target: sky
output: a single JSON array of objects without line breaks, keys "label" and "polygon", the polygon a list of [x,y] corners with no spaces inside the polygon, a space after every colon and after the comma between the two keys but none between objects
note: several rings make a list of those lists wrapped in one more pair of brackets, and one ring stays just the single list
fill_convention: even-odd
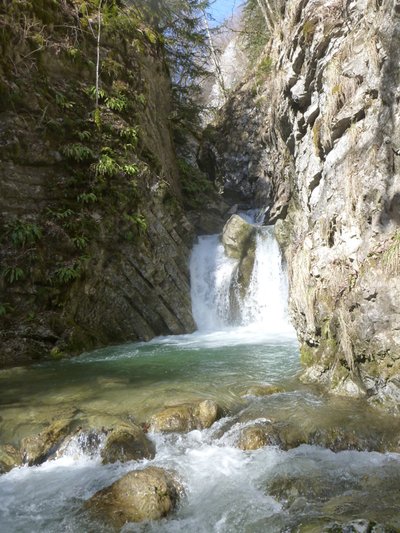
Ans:
[{"label": "sky", "polygon": [[216,0],[209,9],[210,13],[215,20],[215,22],[217,25],[222,23],[225,19],[231,15],[233,10],[239,6],[242,2],[242,0]]}]

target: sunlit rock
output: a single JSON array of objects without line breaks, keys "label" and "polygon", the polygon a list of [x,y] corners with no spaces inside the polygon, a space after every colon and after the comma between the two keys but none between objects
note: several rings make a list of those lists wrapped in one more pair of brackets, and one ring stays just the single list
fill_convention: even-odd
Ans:
[{"label": "sunlit rock", "polygon": [[241,449],[246,451],[255,450],[263,447],[267,445],[274,445],[278,444],[279,440],[277,436],[276,432],[271,424],[266,425],[258,425],[246,427],[241,430],[239,437],[237,446]]},{"label": "sunlit rock", "polygon": [[19,451],[11,445],[0,445],[0,474],[6,473],[13,468],[22,464],[22,460]]},{"label": "sunlit rock", "polygon": [[108,487],[101,490],[86,502],[85,507],[89,510],[93,517],[119,530],[128,522],[140,522],[146,520],[157,520],[163,518],[173,511],[182,492],[182,488],[176,479],[171,473],[156,467],[149,467],[143,470],[130,472]]},{"label": "sunlit rock", "polygon": [[28,464],[29,466],[41,464],[55,454],[65,439],[74,429],[75,423],[72,417],[53,421],[46,429],[35,435],[29,436],[23,439],[21,443],[21,451],[23,462]]},{"label": "sunlit rock", "polygon": [[242,218],[238,215],[235,214],[230,217],[224,227],[222,235],[222,242],[224,246],[225,252],[228,256],[237,259],[241,259],[244,255],[250,243],[251,237],[255,235],[256,229]]},{"label": "sunlit rock", "polygon": [[168,407],[152,416],[150,422],[150,431],[163,432],[187,432],[196,429],[202,429],[210,427],[221,415],[222,411],[215,401],[211,400],[204,400],[199,402],[183,404]]}]

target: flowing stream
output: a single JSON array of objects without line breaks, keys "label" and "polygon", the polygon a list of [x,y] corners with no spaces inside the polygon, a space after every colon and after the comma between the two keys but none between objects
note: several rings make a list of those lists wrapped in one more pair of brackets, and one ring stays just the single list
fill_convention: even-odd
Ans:
[{"label": "flowing stream", "polygon": [[[194,334],[160,338],[147,343],[137,343],[97,350],[71,360],[0,371],[1,442],[17,445],[21,438],[39,432],[48,421],[69,409],[74,409],[80,424],[92,427],[112,424],[115,419],[131,417],[141,424],[162,406],[206,398],[214,399],[225,409],[225,416],[209,429],[182,434],[149,434],[157,448],[156,459],[102,466],[98,453],[88,454],[79,443],[73,442],[62,456],[38,466],[16,468],[0,477],[0,532],[5,533],[109,531],[104,525],[94,524],[81,508],[85,500],[129,471],[151,464],[175,470],[185,489],[185,496],[173,516],[159,522],[126,525],[122,531],[153,532],[229,532],[334,531],[323,527],[335,522],[344,523],[358,519],[373,520],[393,527],[374,531],[400,531],[400,455],[370,451],[400,435],[399,423],[387,415],[377,413],[360,400],[332,399],[300,383],[297,378],[300,368],[296,337],[287,317],[287,284],[280,253],[271,228],[259,228],[253,269],[248,287],[232,325],[232,294],[239,290],[236,284],[237,261],[226,257],[218,236],[200,237],[193,250],[191,265],[193,313],[199,330]],[[237,446],[239,436],[245,427],[264,424],[269,421],[276,422],[286,436],[282,446],[272,445],[245,452]],[[330,451],[322,442],[339,442],[344,432],[357,440],[359,450]],[[277,385],[276,393],[258,396],[256,390],[267,385]],[[296,445],[297,434],[313,436],[309,443]]]}]

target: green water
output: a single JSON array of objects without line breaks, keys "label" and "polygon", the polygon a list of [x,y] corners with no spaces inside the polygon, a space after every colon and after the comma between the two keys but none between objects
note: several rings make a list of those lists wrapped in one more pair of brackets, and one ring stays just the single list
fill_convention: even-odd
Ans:
[{"label": "green water", "polygon": [[237,330],[232,330],[232,337],[226,341],[227,333],[197,334],[156,340],[150,343],[139,343],[98,350],[71,360],[44,364],[32,367],[0,371],[0,394],[1,416],[0,429],[3,441],[17,444],[19,439],[34,432],[63,409],[73,407],[81,412],[79,416],[95,426],[110,421],[114,417],[130,416],[143,423],[154,412],[165,405],[200,398],[213,398],[229,411],[243,403],[243,396],[250,387],[261,382],[272,383],[293,379],[299,369],[296,341],[289,339],[277,339],[266,345],[259,342],[253,345],[247,333],[238,335]]},{"label": "green water", "polygon": [[[300,368],[296,340],[290,336],[266,335],[243,327],[211,333],[180,336],[98,350],[71,360],[44,364],[33,367],[5,370],[0,373],[1,442],[17,444],[22,437],[37,433],[51,420],[72,409],[81,426],[96,428],[128,417],[142,423],[163,406],[200,398],[214,398],[225,410],[225,416],[208,430],[190,432],[186,435],[149,434],[157,449],[155,460],[102,466],[99,456],[88,456],[77,450],[37,467],[16,468],[0,477],[0,529],[2,533],[110,532],[104,524],[94,522],[83,510],[84,502],[100,489],[109,485],[128,471],[150,464],[174,470],[185,488],[185,495],[176,513],[166,520],[144,525],[128,525],[122,531],[152,532],[241,533],[321,531],[327,524],[365,518],[387,524],[394,528],[380,531],[399,531],[400,515],[397,509],[400,492],[400,456],[396,453],[389,454],[364,451],[344,451],[336,453],[318,446],[300,446],[285,452],[272,445],[252,452],[238,449],[236,443],[241,430],[250,424],[267,419],[290,427],[295,433],[345,431],[365,439],[366,449],[377,448],[400,433],[397,419],[373,410],[364,402],[330,397],[300,384],[297,378]],[[275,384],[281,386],[282,392],[263,397],[248,395],[249,388],[260,384]]]}]

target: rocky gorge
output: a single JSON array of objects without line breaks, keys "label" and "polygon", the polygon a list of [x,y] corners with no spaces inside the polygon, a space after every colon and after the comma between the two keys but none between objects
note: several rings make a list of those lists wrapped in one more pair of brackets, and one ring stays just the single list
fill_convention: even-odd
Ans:
[{"label": "rocky gorge", "polygon": [[[13,58],[3,42],[3,76],[2,211],[3,243],[2,364],[14,364],[50,355],[54,357],[113,342],[193,330],[187,264],[194,233],[220,229],[228,216],[229,202],[240,202],[267,210],[266,223],[276,223],[276,232],[289,266],[290,310],[301,344],[302,362],[308,367],[303,379],[320,382],[336,393],[368,397],[374,402],[396,405],[398,366],[397,312],[399,247],[397,201],[398,192],[396,98],[398,70],[395,42],[399,32],[398,6],[392,2],[361,1],[346,3],[334,1],[291,2],[277,17],[264,55],[222,108],[218,125],[207,128],[199,157],[200,167],[224,189],[225,204],[197,172],[198,191],[186,183],[192,167],[180,171],[168,123],[169,105],[152,106],[166,90],[168,81],[154,46],[147,41],[147,55],[131,55],[129,67],[141,72],[141,85],[136,87],[118,75],[116,64],[104,81],[115,94],[122,94],[136,110],[133,124],[104,101],[104,141],[89,115],[84,124],[80,108],[88,103],[92,66],[81,65],[76,58],[68,59],[68,35],[54,34],[50,46],[63,51],[57,62],[50,62],[45,45],[31,57],[27,74],[12,67]],[[206,191],[202,206],[208,206],[208,216],[200,215],[182,199],[182,188],[195,195]],[[47,83],[31,99],[23,88],[44,69]],[[101,177],[83,176],[89,166],[96,175],[96,159],[114,166]],[[118,54],[112,36],[100,52],[110,64]],[[55,103],[47,106],[43,120],[37,122],[49,90],[54,93]],[[84,78],[66,86],[61,77],[84,73]],[[122,155],[119,139],[130,132],[125,142],[133,154]],[[107,180],[112,180],[113,195],[102,201]],[[74,17],[72,9],[53,17]],[[30,41],[25,41],[19,55],[29,51]],[[281,23],[290,25],[290,34],[281,31]],[[40,24],[41,8],[31,16]],[[85,128],[83,143],[76,128]],[[17,99],[10,112],[9,98]]]},{"label": "rocky gorge", "polygon": [[[400,245],[398,207],[398,110],[400,6],[396,0],[304,0],[247,2],[267,18],[261,54],[254,54],[240,82],[217,97],[226,102],[203,131],[187,118],[194,109],[183,106],[171,60],[171,28],[162,34],[158,2],[131,3],[113,0],[102,2],[17,0],[0,6],[0,170],[1,239],[0,316],[0,516],[4,532],[59,531],[249,532],[400,532],[398,505],[400,472],[399,363],[398,315]],[[246,55],[237,34],[227,46],[226,61]]]}]

